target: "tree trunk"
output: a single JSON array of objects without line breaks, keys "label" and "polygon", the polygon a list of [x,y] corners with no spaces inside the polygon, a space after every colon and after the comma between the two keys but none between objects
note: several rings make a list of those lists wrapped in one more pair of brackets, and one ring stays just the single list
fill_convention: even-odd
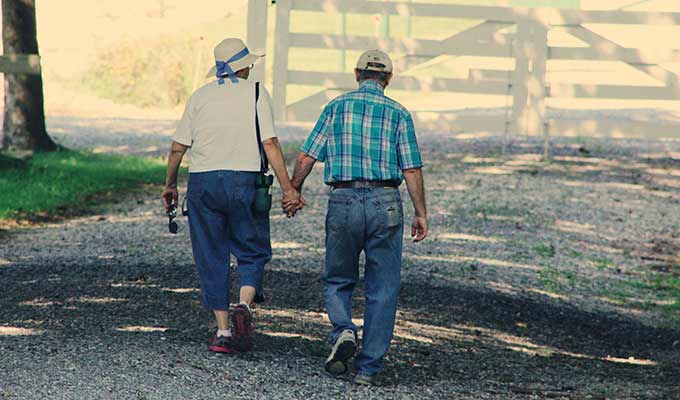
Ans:
[{"label": "tree trunk", "polygon": [[[40,150],[44,151],[55,150],[57,147],[47,134],[45,125],[43,87],[41,74],[4,74],[5,89],[4,98],[5,103],[2,140],[0,144],[0,148],[11,150]],[[38,50],[35,7],[35,0],[2,0],[2,36],[5,55],[16,54],[39,54]]]}]

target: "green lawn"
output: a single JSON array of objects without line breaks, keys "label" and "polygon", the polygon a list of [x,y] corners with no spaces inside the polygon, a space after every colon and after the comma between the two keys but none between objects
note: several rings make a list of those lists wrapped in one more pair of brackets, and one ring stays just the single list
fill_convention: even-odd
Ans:
[{"label": "green lawn", "polygon": [[163,184],[165,177],[165,162],[158,159],[150,159],[126,156],[94,154],[94,153],[63,150],[51,153],[36,153],[29,161],[19,161],[0,154],[0,219],[12,219],[27,213],[49,212],[61,206],[77,204],[89,195],[108,191],[133,188],[142,184]]}]

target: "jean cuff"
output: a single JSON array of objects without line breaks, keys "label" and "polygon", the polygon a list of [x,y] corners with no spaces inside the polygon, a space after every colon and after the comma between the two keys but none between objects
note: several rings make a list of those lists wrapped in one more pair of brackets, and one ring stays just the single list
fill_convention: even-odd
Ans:
[{"label": "jean cuff", "polygon": [[331,331],[327,338],[328,343],[332,345],[334,344],[340,334],[341,333],[346,330],[350,330],[354,333],[355,341],[357,344],[358,342],[358,334],[357,327],[353,326],[349,326],[337,331],[335,330]]},{"label": "jean cuff", "polygon": [[260,294],[262,291],[262,286],[263,268],[260,268],[259,271],[248,271],[248,273],[244,273],[241,269],[239,272],[240,276],[240,287],[246,286],[250,286],[256,288],[256,293]]},{"label": "jean cuff", "polygon": [[201,295],[201,301],[203,306],[208,309],[220,311],[229,311],[229,291],[223,298],[211,296]]}]

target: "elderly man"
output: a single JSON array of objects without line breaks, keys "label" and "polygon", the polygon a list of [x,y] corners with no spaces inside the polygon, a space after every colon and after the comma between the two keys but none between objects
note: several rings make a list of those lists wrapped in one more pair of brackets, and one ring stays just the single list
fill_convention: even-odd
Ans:
[{"label": "elderly man", "polygon": [[[293,188],[287,172],[281,147],[275,135],[269,94],[263,86],[247,81],[250,69],[262,56],[251,54],[240,39],[226,39],[217,45],[214,52],[216,64],[212,71],[217,79],[195,91],[190,98],[174,136],[168,162],[166,186],[162,196],[167,211],[178,202],[177,173],[183,156],[190,147],[191,153],[187,194],[190,232],[193,253],[200,279],[203,305],[213,311],[217,325],[217,331],[209,343],[209,350],[221,353],[250,350],[252,346],[253,327],[250,306],[256,296],[262,293],[262,278],[264,266],[271,258],[270,230],[268,210],[256,210],[256,183],[261,185],[269,160],[278,180],[283,194],[283,203],[290,209],[299,203],[300,193]],[[231,330],[229,326],[229,287],[230,253],[237,257],[240,280],[240,302],[231,313]]]},{"label": "elderly man", "polygon": [[392,77],[392,62],[386,53],[371,49],[360,56],[354,73],[360,89],[333,99],[324,109],[309,137],[302,147],[296,163],[292,184],[299,190],[316,161],[325,161],[325,183],[331,186],[326,221],[326,249],[325,302],[328,315],[333,327],[330,337],[333,346],[325,365],[326,371],[337,376],[348,371],[348,362],[355,354],[357,346],[357,327],[352,321],[350,301],[359,276],[358,266],[360,252],[365,252],[365,307],[362,346],[354,361],[357,373],[353,381],[358,384],[374,384],[374,378],[383,368],[383,359],[393,336],[400,280],[403,225],[403,207],[398,186],[405,179],[415,210],[411,232],[415,242],[423,240],[428,232],[421,159],[411,116],[403,106],[383,94]]}]

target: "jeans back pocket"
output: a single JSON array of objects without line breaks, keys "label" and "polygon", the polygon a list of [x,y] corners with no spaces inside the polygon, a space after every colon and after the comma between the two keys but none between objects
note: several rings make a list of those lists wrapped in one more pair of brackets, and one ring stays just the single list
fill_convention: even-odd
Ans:
[{"label": "jeans back pocket", "polygon": [[402,218],[401,204],[396,203],[392,203],[387,205],[386,212],[386,227],[390,228],[399,226],[402,222]]},{"label": "jeans back pocket", "polygon": [[326,226],[328,230],[335,231],[341,231],[345,229],[348,224],[349,210],[350,204],[349,200],[341,201],[335,201],[331,200],[328,204],[327,214],[326,219]]}]

